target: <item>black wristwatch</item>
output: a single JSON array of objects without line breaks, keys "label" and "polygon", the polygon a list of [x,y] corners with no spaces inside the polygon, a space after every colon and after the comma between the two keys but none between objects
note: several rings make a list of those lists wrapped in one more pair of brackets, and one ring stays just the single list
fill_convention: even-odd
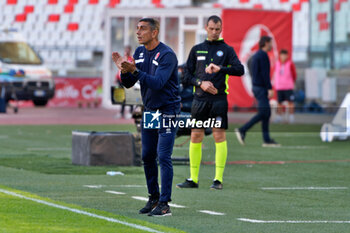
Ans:
[{"label": "black wristwatch", "polygon": [[136,68],[134,72],[131,74],[136,77],[137,75],[138,77],[139,72],[140,71]]},{"label": "black wristwatch", "polygon": [[197,79],[196,82],[196,86],[200,87],[202,83],[202,80]]}]

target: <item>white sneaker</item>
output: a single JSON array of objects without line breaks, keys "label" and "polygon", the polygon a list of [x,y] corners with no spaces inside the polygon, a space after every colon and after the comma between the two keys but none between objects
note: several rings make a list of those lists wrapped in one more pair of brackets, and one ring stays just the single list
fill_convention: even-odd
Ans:
[{"label": "white sneaker", "polygon": [[291,114],[290,116],[289,114],[289,118],[288,121],[290,124],[294,123],[295,120],[294,115],[295,114]]}]

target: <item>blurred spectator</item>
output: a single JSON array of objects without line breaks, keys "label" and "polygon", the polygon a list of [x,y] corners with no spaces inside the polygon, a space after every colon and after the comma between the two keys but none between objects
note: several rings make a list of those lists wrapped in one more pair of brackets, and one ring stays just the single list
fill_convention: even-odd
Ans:
[{"label": "blurred spectator", "polygon": [[294,63],[289,59],[288,50],[282,49],[279,55],[279,59],[276,63],[274,73],[274,85],[277,92],[278,101],[277,114],[276,121],[282,121],[283,117],[283,103],[286,102],[288,107],[285,112],[286,114],[286,118],[290,124],[294,122],[294,102],[295,98],[294,93],[294,85],[297,77],[296,75],[296,71]]},{"label": "blurred spectator", "polygon": [[[133,111],[134,107],[133,105],[129,105],[125,104],[125,100],[121,107],[121,111],[120,114],[117,114],[116,118],[127,118],[127,119],[131,118]],[[129,62],[133,62],[133,58],[131,53],[132,49],[131,46],[127,45],[124,49],[124,59],[128,61]],[[121,80],[120,71],[119,71],[116,77],[118,85],[121,87],[123,86],[121,82]],[[126,106],[130,106],[130,113],[128,113],[125,117],[125,108]]]},{"label": "blurred spectator", "polygon": [[191,108],[193,99],[194,98],[193,91],[193,85],[188,85],[186,81],[185,83],[184,77],[185,73],[185,64],[178,66],[178,73],[180,84],[180,88],[181,106],[181,111],[184,112],[191,112]]},{"label": "blurred spectator", "polygon": [[6,106],[5,93],[5,89],[0,83],[0,113],[6,113]]}]

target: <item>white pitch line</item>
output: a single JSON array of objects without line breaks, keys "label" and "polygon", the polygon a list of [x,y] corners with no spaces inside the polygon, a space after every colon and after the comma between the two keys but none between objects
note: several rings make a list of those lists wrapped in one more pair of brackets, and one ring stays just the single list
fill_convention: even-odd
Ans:
[{"label": "white pitch line", "polygon": [[13,196],[32,201],[49,206],[57,208],[84,215],[108,221],[108,222],[112,222],[120,224],[131,227],[132,228],[143,230],[149,232],[150,232],[160,233],[161,232],[154,229],[140,225],[130,223],[113,218],[107,217],[100,215],[95,214],[85,211],[68,207],[61,205],[56,204],[46,201],[29,197],[13,192],[2,189],[0,189],[0,192]]},{"label": "white pitch line", "polygon": [[200,210],[197,212],[205,213],[211,215],[220,215],[221,216],[226,214],[224,213],[218,212],[207,210]]},{"label": "white pitch line", "polygon": [[[146,201],[147,203],[148,199],[148,198],[137,196],[132,196],[132,198],[137,200]],[[168,203],[169,206],[176,208],[186,208],[186,206],[179,205],[172,203]]]},{"label": "white pitch line", "polygon": [[345,190],[349,188],[347,187],[263,187],[260,189],[265,190]]},{"label": "white pitch line", "polygon": [[145,185],[110,185],[114,187],[118,187],[133,188],[143,188],[148,186]]},{"label": "white pitch line", "polygon": [[284,146],[280,148],[289,149],[321,149],[330,148],[326,146]]},{"label": "white pitch line", "polygon": [[279,220],[266,220],[268,221],[262,220],[251,219],[243,218],[237,218],[237,220],[246,222],[255,223],[295,223],[315,223],[313,224],[322,223],[338,223],[336,224],[343,223],[350,223],[350,221],[342,221],[324,220],[308,220],[310,221],[304,220],[287,220],[283,221]]},{"label": "white pitch line", "polygon": [[104,192],[118,195],[123,195],[127,194],[123,192],[112,191],[108,190]]},{"label": "white pitch line", "polygon": [[97,188],[108,187],[106,186],[111,187],[115,187],[130,188],[143,188],[148,186],[144,185],[83,185],[83,187],[92,188]]},{"label": "white pitch line", "polygon": [[92,188],[102,188],[102,185],[83,185],[83,187]]},{"label": "white pitch line", "polygon": [[67,151],[71,150],[71,148],[27,148],[27,151]]}]

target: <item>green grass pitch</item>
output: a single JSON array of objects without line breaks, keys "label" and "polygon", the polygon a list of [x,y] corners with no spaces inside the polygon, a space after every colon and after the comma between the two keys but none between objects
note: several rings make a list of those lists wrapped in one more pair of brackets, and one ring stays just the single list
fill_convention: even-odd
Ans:
[{"label": "green grass pitch", "polygon": [[[247,135],[245,148],[239,145],[233,132],[235,125],[231,125],[227,133],[228,147],[228,161],[288,161],[282,164],[227,164],[224,175],[224,189],[220,191],[209,189],[215,170],[215,165],[201,165],[198,190],[179,190],[174,186],[189,176],[189,165],[174,165],[173,203],[186,208],[172,208],[173,217],[157,218],[139,215],[138,210],[146,203],[133,197],[148,197],[142,167],[95,167],[75,166],[71,164],[71,130],[119,131],[135,131],[134,125],[70,126],[0,126],[0,188],[66,206],[113,218],[166,232],[186,231],[191,232],[349,232],[350,210],[350,179],[349,175],[350,163],[343,160],[350,160],[350,141],[327,143],[322,143],[319,136],[320,125],[272,125],[272,137],[284,146],[280,148],[261,148],[261,134],[255,130]],[[0,192],[0,232],[137,232],[141,230],[48,206],[9,195]],[[215,161],[214,140],[209,136],[204,139],[202,162]],[[188,156],[188,143],[183,146],[174,148],[174,156],[181,157]],[[307,187],[340,188],[338,189],[293,189],[289,190],[263,189],[265,187],[273,187],[296,188]],[[270,223],[253,223],[240,221],[239,218],[283,221]],[[126,176],[106,176],[108,170],[122,171]],[[200,212],[206,210],[223,213],[225,215],[212,215]],[[304,221],[311,221],[310,223],[286,223],[287,220]],[[317,223],[312,221],[341,221],[337,223]],[[176,144],[183,142],[186,137],[177,138]],[[106,191],[122,192],[126,194],[117,195]],[[96,185],[94,189],[85,185]]]}]

